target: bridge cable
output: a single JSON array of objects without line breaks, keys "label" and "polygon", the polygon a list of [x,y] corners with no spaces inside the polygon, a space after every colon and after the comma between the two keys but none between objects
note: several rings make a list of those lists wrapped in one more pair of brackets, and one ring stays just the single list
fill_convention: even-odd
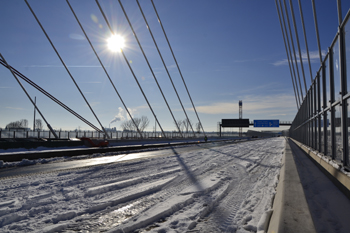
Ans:
[{"label": "bridge cable", "polygon": [[316,8],[314,0],[310,0],[312,1],[313,12],[315,27],[317,40],[319,53],[320,64],[322,65],[322,55],[320,41],[319,33],[318,28],[317,17],[316,12]]},{"label": "bridge cable", "polygon": [[278,15],[281,28],[281,30],[284,42],[286,52],[287,56],[288,64],[289,64],[289,68],[291,76],[291,78],[293,86],[295,97],[297,108],[299,111],[299,105],[296,93],[293,77],[291,66],[290,62],[289,55],[286,43],[286,41],[285,37],[282,23],[280,13],[278,6],[277,0],[275,0],[275,2],[277,10]]},{"label": "bridge cable", "polygon": [[135,121],[126,105],[117,89],[114,84],[111,78],[101,60],[95,49],[90,40],[82,25],[79,20],[70,3],[69,4],[69,0],[66,0],[66,1],[72,12],[76,20],[84,34],[87,40],[96,56],[100,64],[109,80],[114,89],[122,103],[125,109],[133,123],[137,130],[141,138],[143,138],[142,133],[139,128]]},{"label": "bridge cable", "polygon": [[309,69],[310,73],[311,83],[313,82],[312,71],[310,58],[309,53],[308,45],[307,41],[307,37],[305,27],[304,19],[302,9],[301,0],[298,0],[299,6],[299,8],[301,19],[303,30],[304,37],[306,49],[308,60]]},{"label": "bridge cable", "polygon": [[[178,130],[182,137],[183,137],[182,133],[174,116],[163,92],[160,86],[156,77],[144,51],[134,29],[122,4],[120,0],[119,1],[119,3],[127,20],[135,38],[136,39],[144,57],[152,74],[157,85],[160,91],[167,106],[171,114],[175,124],[178,129]],[[148,27],[147,21],[146,23],[147,27]],[[152,36],[153,38],[153,35]],[[153,39],[154,41],[154,38]]]},{"label": "bridge cable", "polygon": [[337,0],[337,4],[338,18],[339,26],[341,26],[342,22],[342,13],[341,0]]},{"label": "bridge cable", "polygon": [[[154,37],[150,27],[145,16],[140,4],[139,5],[139,0],[136,0],[137,3],[142,14],[148,30],[149,30],[150,34],[157,49],[159,55],[161,59],[165,69],[167,73],[174,90],[178,98],[180,104],[183,110],[187,120],[189,123],[189,118],[186,112],[182,102],[175,86],[172,79],[168,69],[166,65],[163,57],[161,53]],[[177,122],[176,123],[177,125]]]},{"label": "bridge cable", "polygon": [[[187,92],[190,100],[192,104],[193,108],[199,122],[200,126],[201,127],[204,134],[205,135],[206,135],[202,124],[200,120],[197,112],[195,107],[188,89],[182,74],[180,68],[176,59],[173,51],[164,28],[157,11],[155,6],[153,0],[151,0],[153,7],[157,16],[158,21],[162,29],[168,44],[175,62],[177,66],[178,70],[183,82]],[[192,125],[188,122],[190,126],[192,129],[193,131]]]},{"label": "bridge cable", "polygon": [[[284,7],[288,26],[291,44],[292,45],[292,49],[294,56],[293,56],[295,61],[295,65],[297,72],[297,74],[299,82],[300,88],[302,99],[303,101],[304,97],[303,92],[301,84],[300,76],[299,71],[297,59],[295,51],[295,49],[293,35],[290,24],[289,16],[286,3],[286,0],[283,0],[284,4],[283,3]],[[307,90],[306,91],[307,93]]]},{"label": "bridge cable", "polygon": [[23,91],[24,91],[28,98],[32,103],[33,105],[40,115],[45,122],[47,126],[52,133],[55,137],[57,140],[58,138],[58,137],[56,133],[54,131],[51,126],[47,121],[39,109],[36,104],[32,99],[20,81],[8,64],[4,58],[0,52],[1,59],[2,59],[6,65],[6,66],[10,71],[21,87]]},{"label": "bridge cable", "polygon": [[300,45],[298,32],[296,23],[294,11],[292,2],[293,1],[289,0],[291,13],[294,27],[296,40],[297,42],[298,49],[299,53],[300,63],[302,71],[303,79],[305,87],[305,88],[306,93],[308,89],[307,88],[306,82],[304,69],[302,57]]},{"label": "bridge cable", "polygon": [[105,129],[102,125],[100,121],[95,113],[81,90],[70,72],[68,68],[59,54],[57,50],[46,32],[43,27],[36,15],[30,6],[27,0],[25,0],[26,3],[28,7],[32,13],[42,30],[45,35],[50,43],[56,54],[65,68],[67,72],[71,78],[75,85],[85,101],[88,106],[93,114],[100,125],[105,134],[106,137],[109,138],[109,136]]},{"label": "bridge cable", "polygon": [[[166,136],[155,114],[144,92],[131,66],[128,60],[125,55],[124,51],[121,49],[120,49],[123,56],[134,78],[138,85],[140,90],[144,97],[153,115],[154,116],[157,123],[161,130],[164,137],[166,138]],[[99,0],[95,0],[109,28],[113,36],[114,34],[114,33],[105,14],[98,1]]]},{"label": "bridge cable", "polygon": [[11,66],[9,65],[7,66],[5,62],[1,59],[0,60],[0,64],[1,64],[7,68],[9,68],[19,77],[38,90],[43,94],[55,102],[62,107],[82,121],[97,131],[103,133],[103,131],[102,131],[87,120],[74,111],[47,92],[46,91],[31,80],[25,76],[17,70]]},{"label": "bridge cable", "polygon": [[289,49],[289,56],[291,57],[287,57],[287,58],[290,63],[291,64],[294,78],[295,86],[297,91],[297,95],[299,104],[299,106],[301,105],[300,96],[298,86],[298,84],[295,71],[294,64],[292,57],[292,54],[290,46],[289,38],[287,29],[284,17],[284,15],[281,0],[279,0],[280,11],[282,20],[284,26],[283,29],[284,29],[287,41],[288,51]]}]

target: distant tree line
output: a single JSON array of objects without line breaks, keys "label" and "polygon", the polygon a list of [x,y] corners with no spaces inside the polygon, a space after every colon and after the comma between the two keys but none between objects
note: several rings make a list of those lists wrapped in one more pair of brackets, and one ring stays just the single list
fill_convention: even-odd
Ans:
[{"label": "distant tree line", "polygon": [[6,129],[14,129],[12,128],[20,129],[24,129],[28,128],[28,120],[24,119],[21,119],[21,120],[13,122],[10,122],[10,123],[6,125]]},{"label": "distant tree line", "polygon": [[[5,129],[23,129],[23,130],[28,128],[28,120],[26,119],[21,119],[21,120],[13,122],[10,122],[10,123],[6,125]],[[43,129],[42,119],[36,119],[35,122],[35,127],[34,127],[36,131],[39,131]]]},{"label": "distant tree line", "polygon": [[[198,124],[197,122],[195,128],[193,128],[193,123],[192,121],[188,119],[183,119],[185,120],[177,120],[176,122],[179,128],[182,133],[187,133],[192,132],[192,128],[196,133],[200,133],[201,131],[201,125],[198,121]],[[177,127],[174,121],[174,125],[176,126],[176,129]],[[179,130],[175,130],[177,131]]]},{"label": "distant tree line", "polygon": [[[137,131],[137,128],[140,130],[140,132],[143,132],[147,126],[148,126],[150,121],[149,120],[147,116],[143,116],[140,118],[132,118],[134,119],[134,123],[131,119],[123,122],[121,125],[121,127],[123,130],[124,131]],[[136,129],[136,125],[137,127]]]}]

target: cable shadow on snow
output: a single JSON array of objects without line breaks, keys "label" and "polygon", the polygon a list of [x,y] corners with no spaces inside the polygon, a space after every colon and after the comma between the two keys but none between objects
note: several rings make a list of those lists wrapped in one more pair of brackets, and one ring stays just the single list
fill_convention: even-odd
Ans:
[{"label": "cable shadow on snow", "polygon": [[199,191],[204,191],[204,188],[199,181],[195,176],[191,170],[189,168],[184,161],[172,146],[171,148],[178,162],[182,168],[185,172],[187,176],[191,181],[193,184],[198,190]]},{"label": "cable shadow on snow", "polygon": [[247,154],[242,154],[241,156],[237,156],[233,154],[226,153],[219,151],[218,151],[214,149],[208,149],[211,151],[221,154],[231,157],[248,162],[254,164],[259,164],[259,166],[260,166],[268,168],[279,168],[282,166],[268,165],[264,164],[259,161],[246,158],[241,158]]}]

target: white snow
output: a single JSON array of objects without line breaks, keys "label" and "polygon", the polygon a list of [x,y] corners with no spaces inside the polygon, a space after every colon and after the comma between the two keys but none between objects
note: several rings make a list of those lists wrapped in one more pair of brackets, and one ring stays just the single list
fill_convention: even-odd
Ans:
[{"label": "white snow", "polygon": [[[285,141],[282,137],[263,140],[226,144],[214,148],[206,144],[193,146],[187,151],[174,147],[161,156],[145,158],[141,156],[133,160],[62,171],[55,171],[10,178],[0,179],[0,231],[5,232],[124,232],[184,232],[188,231],[199,232],[264,232],[271,213],[271,209],[284,149]],[[111,152],[107,156],[114,156]]]}]

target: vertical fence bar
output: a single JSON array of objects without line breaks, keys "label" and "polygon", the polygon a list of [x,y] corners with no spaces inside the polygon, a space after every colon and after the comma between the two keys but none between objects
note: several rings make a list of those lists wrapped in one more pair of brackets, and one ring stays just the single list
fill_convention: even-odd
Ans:
[{"label": "vertical fence bar", "polygon": [[308,128],[308,146],[312,147],[312,132],[311,123],[310,119],[312,114],[311,101],[311,89],[310,87],[308,94],[308,119],[307,117],[308,124],[307,122]]},{"label": "vertical fence bar", "polygon": [[[348,166],[348,155],[349,151],[348,136],[348,112],[347,107],[348,109],[347,99],[342,98],[347,94],[347,88],[346,65],[346,52],[345,39],[345,35],[344,31],[342,27],[338,27],[339,33],[338,37],[339,45],[339,63],[340,67],[341,89],[341,104],[342,112],[341,119],[342,117],[341,124],[342,143],[343,147],[343,166]],[[340,5],[340,1],[338,1],[338,9],[341,8]],[[339,15],[339,19],[340,21],[341,19],[341,9]],[[338,23],[340,24],[342,22],[341,21]]]},{"label": "vertical fence bar", "polygon": [[[323,110],[327,108],[327,91],[326,84],[327,86],[326,79],[326,75],[325,64],[323,60],[321,67],[322,77],[323,99],[323,104],[322,102],[323,107]],[[324,154],[327,155],[328,153],[328,120],[327,113],[328,112],[324,111],[324,116],[323,120],[324,120],[323,124],[324,130]]]},{"label": "vertical fence bar", "polygon": [[314,82],[314,109],[315,121],[314,119],[315,127],[315,149],[318,150],[319,150],[319,144],[318,137],[319,133],[318,122],[318,90],[317,86],[318,84],[317,77]]},{"label": "vertical fence bar", "polygon": [[321,100],[321,87],[320,89],[321,83],[321,79],[319,73],[317,73],[317,90],[318,94],[317,98],[318,114],[318,133],[319,131],[318,139],[319,143],[318,145],[319,151],[322,151],[322,132],[324,132],[324,130],[322,130],[321,119],[322,121],[322,110],[321,105],[322,107]]},{"label": "vertical fence bar", "polygon": [[314,130],[313,119],[312,119],[314,114],[313,111],[313,84],[310,89],[310,97],[309,95],[310,99],[309,101],[310,103],[310,129],[311,141],[310,145],[313,149],[314,147]]},{"label": "vertical fence bar", "polygon": [[331,133],[332,159],[334,160],[336,157],[336,144],[335,125],[335,107],[332,105],[334,101],[334,81],[333,62],[333,54],[331,48],[329,48],[328,50],[329,62],[329,66],[330,92],[330,101],[331,109],[330,107],[331,119]]}]

